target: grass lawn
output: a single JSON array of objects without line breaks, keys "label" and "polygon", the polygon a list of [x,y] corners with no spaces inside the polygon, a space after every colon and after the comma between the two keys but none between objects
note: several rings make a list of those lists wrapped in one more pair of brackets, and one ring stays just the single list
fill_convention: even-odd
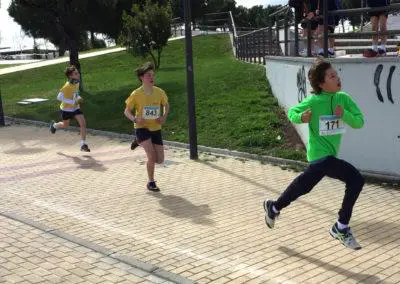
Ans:
[{"label": "grass lawn", "polygon": [[78,54],[84,54],[96,52],[100,51],[104,51],[105,50],[117,48],[119,46],[111,46],[109,47],[99,48],[95,48],[83,51],[82,51]]},{"label": "grass lawn", "polygon": [[[305,156],[304,150],[295,150],[287,134],[288,123],[283,112],[272,95],[267,81],[264,67],[238,61],[233,57],[229,37],[224,35],[194,37],[193,38],[197,119],[198,143],[202,145],[303,160]],[[127,133],[132,132],[132,125],[123,115],[124,101],[134,89],[140,85],[133,75],[133,69],[147,59],[135,57],[124,52],[120,52],[82,60],[83,80],[85,91],[81,94],[85,101],[82,108],[88,121],[88,127],[98,129]],[[6,115],[13,115],[18,117],[48,121],[59,118],[57,96],[58,89],[65,83],[63,72],[65,64],[51,66],[0,76],[4,108]],[[164,129],[164,139],[187,143],[188,139],[187,103],[184,40],[177,40],[169,43],[162,56],[161,68],[157,74],[157,85],[167,92],[171,107],[171,112]],[[21,99],[34,97],[50,98],[49,102],[38,105],[19,106],[15,103]]]},{"label": "grass lawn", "polygon": [[0,69],[7,68],[20,65],[21,64],[0,64]]}]

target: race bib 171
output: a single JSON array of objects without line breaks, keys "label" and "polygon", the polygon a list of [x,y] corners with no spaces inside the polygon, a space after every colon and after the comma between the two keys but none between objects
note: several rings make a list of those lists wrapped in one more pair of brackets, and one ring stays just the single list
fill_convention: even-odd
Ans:
[{"label": "race bib 171", "polygon": [[143,109],[143,119],[150,120],[158,119],[160,116],[160,107],[158,106],[144,106]]},{"label": "race bib 171", "polygon": [[327,115],[325,116],[320,116],[319,121],[319,135],[322,136],[327,136],[340,134],[344,134],[346,131],[345,125],[342,119],[339,117],[335,115]]}]

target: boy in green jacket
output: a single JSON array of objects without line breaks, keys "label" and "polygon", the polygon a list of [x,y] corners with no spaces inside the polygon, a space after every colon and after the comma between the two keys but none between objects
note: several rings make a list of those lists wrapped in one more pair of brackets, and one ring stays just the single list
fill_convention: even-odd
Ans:
[{"label": "boy in green jacket", "polygon": [[309,141],[307,147],[307,158],[309,162],[308,168],[292,182],[276,201],[264,200],[265,219],[267,226],[272,229],[275,222],[275,218],[279,215],[280,211],[301,196],[311,191],[316,184],[325,176],[341,180],[346,183],[346,188],[342,206],[338,213],[339,217],[337,222],[333,226],[330,231],[331,236],[338,240],[344,245],[353,249],[361,249],[349,227],[349,223],[354,205],[364,185],[364,180],[359,171],[349,163],[336,157],[339,152],[342,135],[346,130],[344,123],[353,128],[362,128],[364,124],[363,115],[356,104],[348,94],[341,91],[341,84],[340,79],[330,63],[318,58],[308,73],[309,80],[313,90],[313,95],[307,97],[299,104],[291,108],[288,113],[290,121],[297,124],[308,123],[309,129]]}]

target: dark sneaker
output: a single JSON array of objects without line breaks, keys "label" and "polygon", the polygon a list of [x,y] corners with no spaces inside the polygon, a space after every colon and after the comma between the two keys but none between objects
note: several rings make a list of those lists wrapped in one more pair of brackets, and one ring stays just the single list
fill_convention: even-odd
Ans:
[{"label": "dark sneaker", "polygon": [[386,56],[386,49],[380,48],[378,48],[378,54],[381,56]]},{"label": "dark sneaker", "polygon": [[[332,57],[331,58],[335,57],[335,52],[333,51],[329,51],[328,49],[328,57]],[[321,51],[317,53],[317,56],[324,56],[324,51]]]},{"label": "dark sneaker", "polygon": [[135,150],[139,145],[137,142],[136,138],[135,141],[134,139],[132,143],[131,144],[131,148],[130,146],[131,150]]},{"label": "dark sneaker", "polygon": [[149,191],[158,192],[160,191],[160,189],[156,184],[156,182],[152,181],[154,182],[148,182],[147,187],[147,188]]},{"label": "dark sneaker", "polygon": [[54,127],[55,122],[53,119],[50,123],[50,125],[49,129],[52,134],[55,134],[57,129]]},{"label": "dark sneaker", "polygon": [[272,210],[273,202],[274,201],[269,200],[265,200],[263,204],[264,209],[265,213],[265,220],[266,224],[270,229],[274,228],[275,219],[279,216],[279,213],[274,213],[273,208]]},{"label": "dark sneaker", "polygon": [[349,226],[348,228],[347,228],[343,230],[339,230],[338,226],[337,228],[337,223],[335,223],[331,229],[330,231],[330,235],[334,238],[338,240],[345,246],[352,249],[357,250],[361,249],[360,245],[356,240]]},{"label": "dark sneaker", "polygon": [[376,57],[378,54],[378,52],[372,49],[368,49],[364,51],[363,56],[366,57]]},{"label": "dark sneaker", "polygon": [[90,152],[90,150],[87,144],[83,144],[81,147],[81,151],[86,152]]}]

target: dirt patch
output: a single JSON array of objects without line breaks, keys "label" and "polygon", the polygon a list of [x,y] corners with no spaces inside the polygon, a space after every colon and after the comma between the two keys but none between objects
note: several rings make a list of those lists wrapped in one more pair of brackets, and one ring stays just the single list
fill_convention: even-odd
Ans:
[{"label": "dirt patch", "polygon": [[301,151],[306,151],[306,149],[300,137],[295,128],[292,124],[288,119],[286,113],[282,112],[281,111],[280,116],[281,119],[284,124],[282,128],[283,133],[285,138],[284,141],[285,141],[281,147],[284,148],[289,148]]}]

